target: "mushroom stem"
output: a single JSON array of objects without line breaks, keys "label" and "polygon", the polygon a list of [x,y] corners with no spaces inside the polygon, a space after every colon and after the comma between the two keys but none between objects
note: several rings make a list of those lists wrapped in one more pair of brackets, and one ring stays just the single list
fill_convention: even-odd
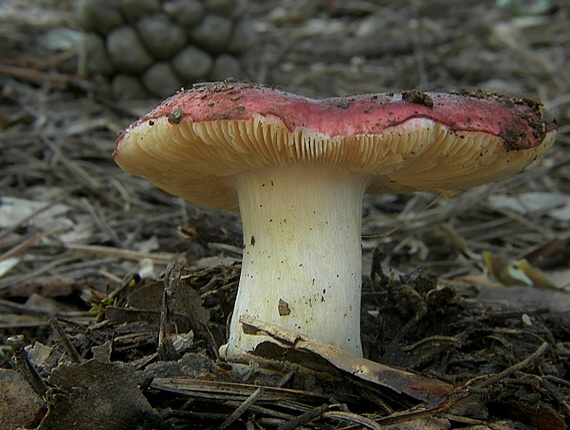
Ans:
[{"label": "mushroom stem", "polygon": [[334,167],[301,165],[252,171],[239,175],[236,181],[245,242],[240,283],[230,329],[230,337],[224,353],[228,359],[239,357],[245,351],[252,351],[260,343],[270,339],[266,336],[245,334],[240,323],[241,317],[245,315],[301,333],[323,342],[331,344],[361,356],[360,327],[361,277],[362,271],[361,243],[361,219],[363,195],[371,178],[363,174],[351,174]]}]

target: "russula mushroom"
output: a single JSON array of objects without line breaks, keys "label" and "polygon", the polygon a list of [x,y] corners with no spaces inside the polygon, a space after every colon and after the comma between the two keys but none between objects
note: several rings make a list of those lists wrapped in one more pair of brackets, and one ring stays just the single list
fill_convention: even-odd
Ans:
[{"label": "russula mushroom", "polygon": [[242,272],[226,350],[227,359],[235,360],[269,338],[245,333],[239,321],[245,315],[301,333],[360,355],[361,237],[361,207],[364,193],[403,192],[422,190],[461,190],[518,173],[545,153],[555,140],[555,122],[544,118],[540,104],[483,93],[448,94],[413,91],[400,94],[373,94],[316,100],[253,84],[223,82],[198,85],[189,90],[179,92],[129,127],[118,139],[113,159],[127,172],[147,179],[166,191],[200,205],[239,210],[243,221],[244,243]]}]

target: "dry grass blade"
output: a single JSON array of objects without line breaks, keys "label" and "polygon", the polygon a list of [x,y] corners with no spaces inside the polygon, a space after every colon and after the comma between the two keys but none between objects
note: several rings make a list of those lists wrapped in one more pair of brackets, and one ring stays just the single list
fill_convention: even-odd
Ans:
[{"label": "dry grass blade", "polygon": [[7,339],[7,344],[11,346],[14,352],[14,357],[19,370],[26,380],[38,395],[43,398],[45,396],[48,389],[45,383],[29,360],[25,349],[24,336],[18,335]]},{"label": "dry grass blade", "polygon": [[218,428],[218,430],[223,430],[227,428],[233,424],[237,420],[259,399],[262,393],[262,387],[258,387],[232,414],[230,414],[227,418]]},{"label": "dry grass blade", "polygon": [[50,327],[52,328],[62,344],[71,360],[76,363],[81,363],[81,358],[75,347],[74,347],[69,338],[61,326],[57,318],[50,318],[49,323]]},{"label": "dry grass blade", "polygon": [[71,251],[79,252],[88,255],[95,255],[113,257],[113,258],[130,260],[135,261],[140,261],[144,259],[152,260],[155,263],[165,265],[169,264],[176,258],[176,254],[162,253],[147,253],[130,250],[121,249],[113,247],[93,245],[68,244],[64,247]]},{"label": "dry grass blade", "polygon": [[[155,378],[151,384],[151,388],[168,392],[181,394],[189,397],[215,400],[222,401],[238,401],[243,402],[261,387],[251,384],[217,381],[208,381],[190,378],[179,379],[175,378]],[[264,387],[260,395],[257,402],[270,403],[287,408],[288,402],[311,403],[316,402],[320,404],[327,400],[326,396],[310,392],[285,388],[268,387]]]},{"label": "dry grass blade", "polygon": [[293,430],[300,427],[321,416],[331,407],[328,405],[323,405],[312,409],[298,416],[279,426],[276,430]]},{"label": "dry grass blade", "polygon": [[548,343],[544,342],[539,348],[530,355],[516,364],[502,371],[482,382],[478,383],[474,385],[469,384],[464,388],[468,392],[471,390],[476,391],[481,390],[511,375],[515,372],[521,370],[526,367],[535,362],[546,352],[549,347]]},{"label": "dry grass blade", "polygon": [[337,420],[350,425],[351,426],[361,426],[373,430],[381,430],[382,426],[373,420],[357,414],[344,411],[329,411],[322,414],[325,418]]},{"label": "dry grass blade", "polygon": [[32,236],[13,248],[0,255],[0,262],[6,259],[14,256],[24,251],[38,242],[44,238],[64,230],[66,229],[63,227],[57,227],[37,233]]}]

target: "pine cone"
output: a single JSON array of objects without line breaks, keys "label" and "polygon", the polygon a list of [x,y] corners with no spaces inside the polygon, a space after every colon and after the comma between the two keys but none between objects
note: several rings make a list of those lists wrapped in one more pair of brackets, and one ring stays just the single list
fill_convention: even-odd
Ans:
[{"label": "pine cone", "polygon": [[180,88],[197,82],[245,77],[239,58],[247,49],[252,33],[250,21],[246,15],[246,0],[79,0],[77,11],[78,22],[86,33],[87,71],[97,79],[108,82],[115,99],[134,99],[152,96],[162,98],[170,95]]}]

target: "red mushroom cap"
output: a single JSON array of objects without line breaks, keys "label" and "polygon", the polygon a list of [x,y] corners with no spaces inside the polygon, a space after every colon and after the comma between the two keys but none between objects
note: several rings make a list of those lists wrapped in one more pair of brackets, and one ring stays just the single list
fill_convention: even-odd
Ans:
[{"label": "red mushroom cap", "polygon": [[298,164],[332,165],[373,176],[369,190],[395,192],[428,189],[444,190],[463,189],[519,172],[543,154],[555,141],[556,123],[546,117],[540,104],[532,101],[479,92],[451,93],[426,93],[415,90],[398,94],[371,94],[323,99],[311,99],[260,85],[236,82],[199,84],[191,89],[177,93],[129,127],[117,140],[114,159],[125,171],[147,178],[169,192],[200,204],[236,208],[237,202],[227,178],[244,170]]}]

